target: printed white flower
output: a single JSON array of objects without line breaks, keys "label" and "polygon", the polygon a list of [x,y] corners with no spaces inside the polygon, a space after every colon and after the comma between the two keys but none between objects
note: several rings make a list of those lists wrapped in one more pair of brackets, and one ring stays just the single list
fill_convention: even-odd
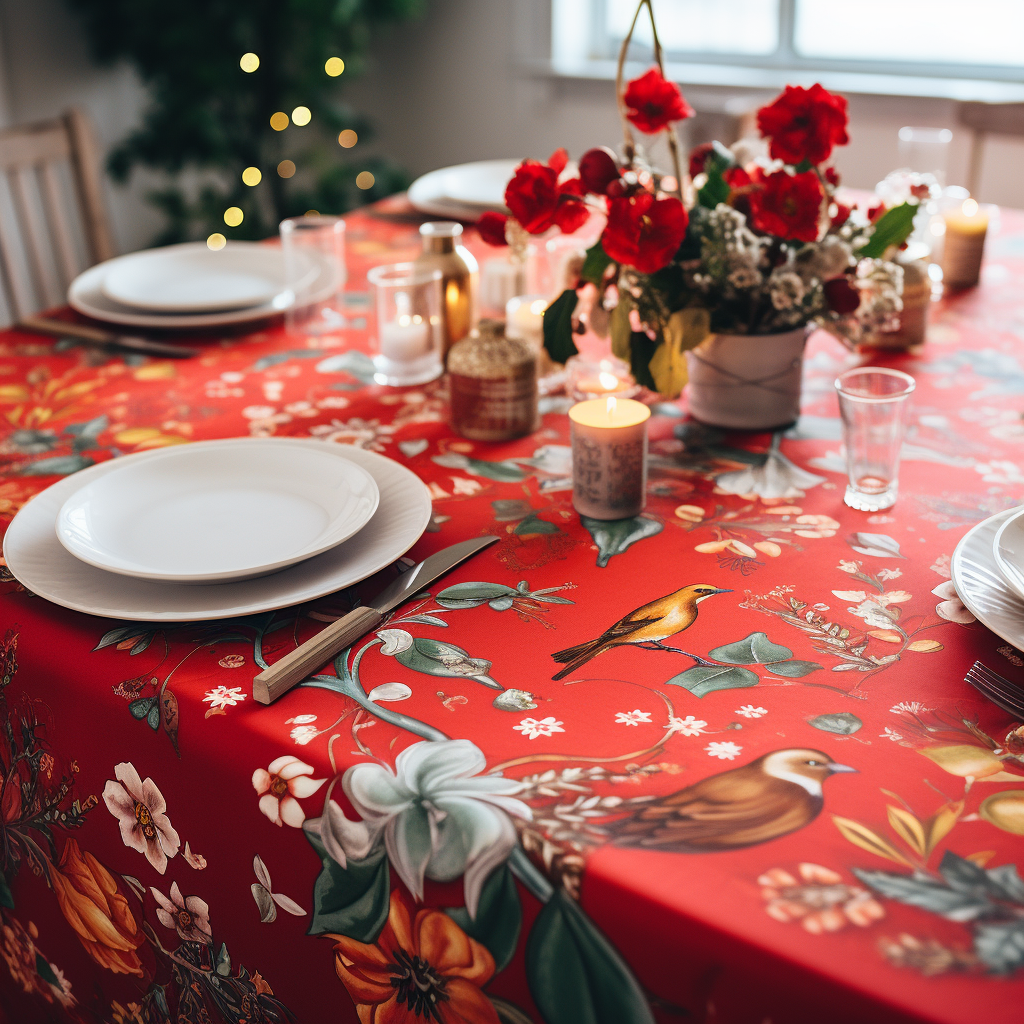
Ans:
[{"label": "printed white flower", "polygon": [[756,719],[768,714],[767,709],[760,707],[756,707],[750,704],[741,707],[734,712],[744,717],[752,719]]},{"label": "printed white flower", "polygon": [[838,565],[839,570],[851,574],[857,574],[860,570],[860,563],[856,561],[840,560],[839,567]]},{"label": "printed white flower", "polygon": [[233,706],[246,699],[246,695],[239,686],[230,688],[220,685],[206,693],[203,702],[209,702],[213,708]]},{"label": "printed white flower", "polygon": [[254,405],[243,408],[242,414],[246,419],[255,420],[264,420],[275,415],[277,410],[271,406],[260,406]]},{"label": "printed white flower", "polygon": [[979,463],[974,466],[975,471],[982,475],[982,481],[999,484],[1009,484],[1024,483],[1024,477],[1016,464],[1005,460],[993,460],[987,463]]},{"label": "printed white flower", "polygon": [[413,644],[413,637],[408,631],[401,629],[382,629],[375,634],[383,641],[381,653],[389,656],[393,656],[411,648]]},{"label": "printed white flower", "polygon": [[290,737],[296,744],[305,745],[312,741],[319,733],[315,726],[309,725],[299,725],[291,730]]},{"label": "printed white flower", "polygon": [[168,858],[175,857],[180,847],[180,839],[166,815],[166,802],[151,777],[142,782],[137,771],[131,763],[123,762],[115,766],[115,781],[108,780],[101,795],[110,813],[118,819],[124,845],[145,855],[150,864],[161,874],[165,872]]},{"label": "printed white flower", "polygon": [[317,716],[312,714],[302,714],[286,720],[285,724],[291,724],[302,725],[311,723],[317,721]]},{"label": "printed white flower", "polygon": [[158,905],[156,913],[161,924],[167,928],[176,930],[180,938],[187,941],[202,943],[209,943],[213,940],[209,919],[209,908],[207,903],[197,896],[183,897],[176,882],[170,887],[170,899],[151,886],[150,891]]},{"label": "printed white flower", "polygon": [[895,742],[903,739],[902,735],[888,727],[885,727],[883,733],[878,735],[881,738],[886,738]]},{"label": "printed white flower", "polygon": [[285,755],[275,759],[266,769],[257,769],[252,775],[252,783],[259,796],[259,808],[275,825],[287,824],[292,827],[301,827],[305,819],[305,814],[298,800],[311,796],[325,783],[327,779],[310,779],[315,769],[292,755]]},{"label": "printed white flower", "polygon": [[468,739],[414,743],[398,755],[394,769],[370,762],[349,767],[342,781],[345,793],[363,820],[350,822],[333,800],[325,803],[325,817],[309,824],[310,830],[318,831],[328,852],[345,866],[348,857],[364,857],[382,838],[391,864],[418,902],[423,899],[423,878],[447,883],[463,876],[467,911],[474,918],[482,885],[495,867],[507,859],[518,840],[510,814],[530,821],[532,810],[514,795],[522,791],[523,783],[496,775],[480,775],[487,768],[484,754]]},{"label": "printed white flower", "polygon": [[902,576],[902,571],[899,569],[882,568],[877,575],[879,580],[886,581],[898,578]]},{"label": "printed white flower", "polygon": [[451,477],[454,494],[473,495],[482,489],[481,482],[467,478]]},{"label": "printed white flower", "polygon": [[725,760],[725,759],[732,760],[741,753],[742,747],[730,741],[712,741],[704,748],[706,753],[710,756]]},{"label": "printed white flower", "polygon": [[617,724],[623,724],[629,726],[636,726],[641,723],[651,723],[651,713],[642,711],[636,709],[631,712],[624,712],[616,713],[615,720]]},{"label": "printed white flower", "polygon": [[951,579],[951,557],[947,553],[936,557],[935,561],[930,567],[931,571],[935,572],[946,579]]},{"label": "printed white flower", "polygon": [[947,580],[932,590],[932,594],[942,599],[935,609],[936,613],[943,619],[965,625],[976,621],[975,617],[966,607],[960,599],[951,580]]},{"label": "printed white flower", "polygon": [[374,687],[368,695],[368,700],[374,702],[395,702],[405,700],[412,696],[413,691],[407,684],[396,682],[387,682]]},{"label": "printed white flower", "polygon": [[910,702],[901,702],[889,709],[891,713],[899,713],[904,712],[916,715],[931,710],[931,709],[916,701]]},{"label": "printed white flower", "polygon": [[700,720],[691,715],[687,715],[684,719],[676,716],[670,716],[669,725],[672,732],[678,732],[683,735],[690,737],[700,735],[706,728],[708,724],[706,721]]},{"label": "printed white flower", "polygon": [[563,723],[555,720],[554,716],[549,716],[543,719],[526,718],[512,728],[516,731],[519,731],[532,740],[538,737],[546,737],[558,732],[564,732]]},{"label": "printed white flower", "polygon": [[884,611],[889,605],[903,603],[912,599],[912,595],[906,591],[899,590],[878,594],[868,594],[863,591],[832,591],[839,600],[858,602],[857,607],[848,607],[847,611],[865,621],[868,625],[878,628],[890,628],[895,620]]}]

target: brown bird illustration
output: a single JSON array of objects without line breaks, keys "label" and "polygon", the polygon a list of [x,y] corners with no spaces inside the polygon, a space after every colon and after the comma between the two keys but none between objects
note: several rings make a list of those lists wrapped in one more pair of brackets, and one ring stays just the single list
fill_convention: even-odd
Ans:
[{"label": "brown bird illustration", "polygon": [[836,762],[819,750],[794,748],[772,751],[746,765],[712,775],[680,791],[647,804],[638,813],[605,826],[615,845],[687,853],[714,852],[741,848],[773,840],[808,825],[819,814],[823,805],[822,783],[832,774],[857,770]]},{"label": "brown bird illustration", "polygon": [[597,638],[552,654],[553,660],[566,665],[551,678],[558,680],[575,671],[585,663],[600,654],[617,646],[630,644],[684,654],[702,664],[713,664],[699,657],[665,645],[662,641],[688,628],[697,619],[698,605],[709,597],[732,591],[706,584],[691,584],[677,591],[637,608],[618,621]]}]

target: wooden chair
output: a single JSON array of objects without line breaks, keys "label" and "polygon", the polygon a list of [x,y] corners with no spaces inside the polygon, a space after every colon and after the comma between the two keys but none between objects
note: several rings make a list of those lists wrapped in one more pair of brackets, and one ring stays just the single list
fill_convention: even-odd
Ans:
[{"label": "wooden chair", "polygon": [[72,279],[89,266],[114,256],[114,247],[103,199],[98,145],[90,121],[82,109],[73,108],[60,117],[0,131],[0,295],[6,308],[6,320],[19,319],[45,307],[61,304]]},{"label": "wooden chair", "polygon": [[989,134],[1024,137],[1024,103],[991,104],[980,102],[965,102],[960,105],[959,114],[959,122],[972,130],[972,138],[967,186],[972,195],[976,194],[980,181],[985,138]]}]

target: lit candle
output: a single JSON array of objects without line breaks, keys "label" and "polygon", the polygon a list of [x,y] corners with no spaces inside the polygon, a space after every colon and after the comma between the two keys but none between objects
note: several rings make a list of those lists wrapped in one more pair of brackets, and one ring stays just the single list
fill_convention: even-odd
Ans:
[{"label": "lit candle", "polygon": [[397,320],[382,324],[379,331],[380,351],[382,356],[396,362],[411,362],[427,356],[431,350],[430,326],[421,315],[406,315],[399,316]]},{"label": "lit candle", "polygon": [[483,264],[480,274],[480,302],[483,314],[501,317],[509,300],[526,292],[526,263],[509,258],[502,257],[490,260]]},{"label": "lit candle", "polygon": [[505,308],[507,337],[518,337],[529,342],[536,348],[543,346],[543,314],[550,302],[542,295],[526,295],[509,298]]},{"label": "lit candle", "polygon": [[610,396],[578,403],[569,410],[573,462],[573,503],[579,514],[600,520],[623,519],[638,515],[645,505],[648,407],[637,401]]},{"label": "lit candle", "polygon": [[590,358],[582,353],[571,358],[566,365],[568,376],[567,388],[570,394],[578,400],[601,397],[613,394],[619,397],[629,398],[636,394],[639,389],[625,362],[613,356],[597,359]]},{"label": "lit candle", "polygon": [[943,278],[947,285],[956,288],[970,287],[978,283],[989,219],[988,213],[972,198],[968,198],[958,207],[944,211],[945,232],[942,258]]}]

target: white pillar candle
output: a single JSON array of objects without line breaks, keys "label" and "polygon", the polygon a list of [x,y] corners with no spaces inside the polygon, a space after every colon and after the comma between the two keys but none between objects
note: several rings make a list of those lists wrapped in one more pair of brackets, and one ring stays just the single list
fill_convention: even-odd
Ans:
[{"label": "white pillar candle", "polygon": [[538,348],[543,345],[543,314],[549,304],[548,298],[538,295],[515,296],[507,302],[505,310],[506,320],[506,336],[522,338]]},{"label": "white pillar candle", "polygon": [[644,508],[646,487],[647,425],[650,414],[649,407],[630,399],[607,397],[577,403],[569,411],[573,460],[573,504],[579,513],[594,519],[611,520],[636,516]]},{"label": "white pillar candle", "polygon": [[420,359],[429,354],[431,348],[430,337],[430,325],[420,316],[402,315],[398,320],[381,324],[379,333],[380,351],[382,356],[397,362],[410,362]]},{"label": "white pillar candle", "polygon": [[968,197],[960,207],[944,211],[943,216],[945,227],[942,262],[945,285],[955,288],[974,286],[978,283],[989,220],[988,212],[979,206],[976,200]]}]

